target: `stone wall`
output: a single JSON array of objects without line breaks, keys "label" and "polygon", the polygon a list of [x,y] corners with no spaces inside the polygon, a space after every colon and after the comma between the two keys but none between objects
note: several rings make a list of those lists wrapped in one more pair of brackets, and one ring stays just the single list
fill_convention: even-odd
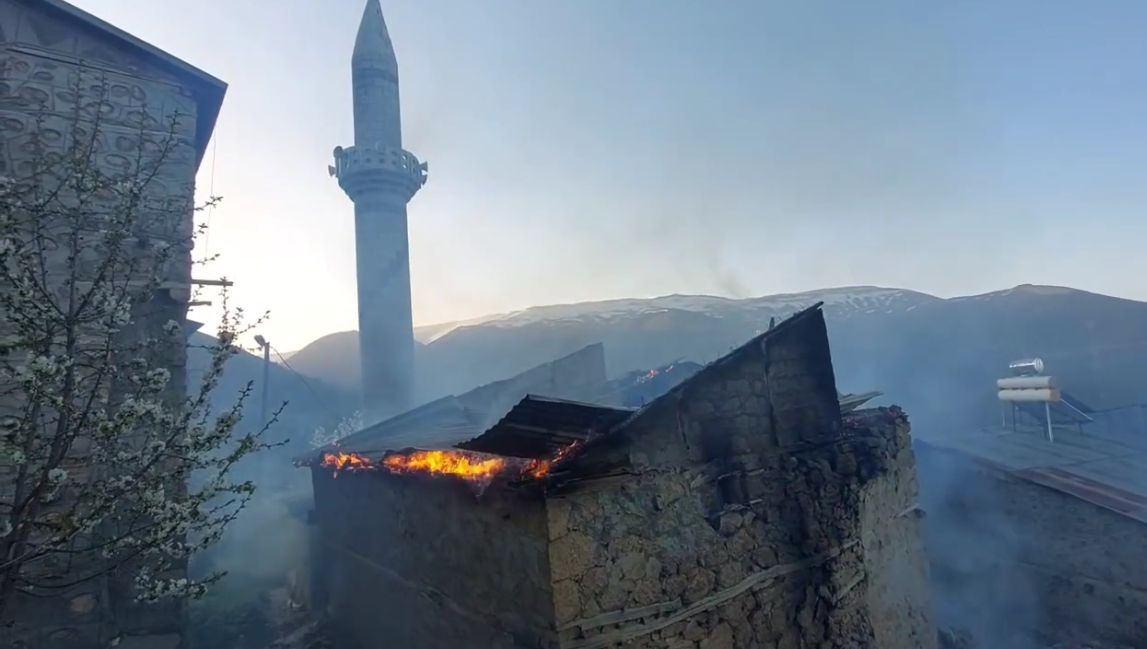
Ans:
[{"label": "stone wall", "polygon": [[[100,123],[96,164],[109,173],[130,171],[142,146],[146,161],[168,135],[169,119],[180,115],[174,134],[175,146],[156,175],[149,196],[158,219],[147,227],[147,236],[184,241],[192,229],[191,199],[196,168],[197,102],[179,80],[118,40],[49,9],[45,4],[0,0],[0,175],[26,175],[33,161],[35,139],[51,151],[65,151],[77,116],[89,129],[98,111]],[[132,578],[127,570],[60,589],[51,588],[52,578],[77,569],[70,559],[42,563],[40,581],[49,585],[34,596],[17,602],[13,623],[0,624],[0,645],[7,647],[105,648],[115,640],[119,649],[173,649],[179,644],[184,612],[180,606],[142,606],[135,604],[127,586]],[[186,316],[190,259],[188,249],[169,264],[165,287],[153,301],[137,309],[135,328],[124,333],[129,338],[158,337],[167,320],[182,322]],[[158,362],[171,369],[170,395],[174,399],[183,396],[186,354],[182,345],[174,344],[159,352]],[[70,478],[78,489],[91,468],[85,457],[83,440],[77,440],[67,461]],[[5,467],[0,467],[0,494],[5,489]],[[66,505],[66,492],[57,507]]]},{"label": "stone wall", "polygon": [[326,592],[319,595],[346,647],[541,647],[561,649],[612,647],[699,649],[833,647],[927,649],[935,646],[917,518],[915,471],[906,416],[894,407],[841,416],[820,311],[811,311],[710,365],[607,435],[594,439],[560,466],[541,489],[491,487],[479,498],[455,480],[367,473],[332,477],[326,469],[314,469],[317,523],[322,539],[316,562]]},{"label": "stone wall", "polygon": [[1143,559],[1147,525],[1067,494],[1013,476],[956,452],[919,442],[917,452],[921,468],[922,503],[927,512],[924,528],[939,626],[969,631],[979,647],[1013,646],[1023,648],[1049,646],[1056,643],[1090,643],[1134,647],[1147,646],[1147,564]]},{"label": "stone wall", "polygon": [[920,507],[916,460],[906,417],[897,410],[880,410],[873,412],[861,412],[846,419],[846,426],[857,438],[857,444],[870,445],[883,459],[884,470],[864,483],[860,493],[860,535],[863,554],[867,605],[877,647],[930,647],[935,643],[932,601],[923,535],[924,510]]},{"label": "stone wall", "polygon": [[321,576],[317,603],[329,614],[339,647],[368,649],[381,646],[428,649],[538,647],[553,647],[552,618],[545,512],[541,498],[492,487],[478,499],[469,486],[453,479],[368,473],[333,475],[326,469],[313,469],[318,534],[314,568]]},{"label": "stone wall", "polygon": [[[934,643],[919,545],[912,522],[893,520],[915,496],[911,451],[907,449],[907,424],[899,410],[873,410],[842,424],[821,316],[818,311],[708,367],[650,407],[619,433],[629,442],[585,454],[618,456],[597,464],[626,467],[622,474],[589,479],[547,503],[555,614],[563,649],[604,647],[628,640],[628,646],[714,649],[729,647],[932,647]],[[908,567],[888,575],[878,574],[899,560]]]}]

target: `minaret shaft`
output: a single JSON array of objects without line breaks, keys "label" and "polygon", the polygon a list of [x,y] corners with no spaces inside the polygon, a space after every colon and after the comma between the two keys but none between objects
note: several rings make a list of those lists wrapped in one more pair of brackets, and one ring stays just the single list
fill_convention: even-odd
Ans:
[{"label": "minaret shaft", "polygon": [[366,192],[355,200],[356,262],[358,281],[358,313],[363,399],[365,410],[378,416],[396,414],[411,406],[414,375],[412,314],[406,201],[386,192]]},{"label": "minaret shaft", "polygon": [[399,93],[397,78],[375,68],[361,68],[353,67],[352,74],[354,121],[354,140],[356,146],[382,145],[401,149],[401,125]]},{"label": "minaret shaft", "polygon": [[355,44],[352,67],[355,146],[335,149],[335,164],[331,170],[355,206],[355,223],[359,329],[363,406],[373,420],[402,412],[411,406],[414,379],[413,336],[406,204],[426,181],[426,166],[402,148],[397,65],[378,1],[368,0]]}]

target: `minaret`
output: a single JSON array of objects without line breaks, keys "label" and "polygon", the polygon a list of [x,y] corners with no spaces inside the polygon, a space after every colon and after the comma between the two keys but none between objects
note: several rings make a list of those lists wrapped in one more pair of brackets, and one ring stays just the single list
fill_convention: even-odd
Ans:
[{"label": "minaret", "polygon": [[367,0],[355,43],[351,64],[353,89],[354,147],[334,149],[335,165],[329,169],[354,204],[357,272],[359,333],[364,408],[371,419],[396,414],[411,406],[413,379],[413,341],[406,204],[426,181],[427,166],[402,148],[397,63],[378,0]]}]

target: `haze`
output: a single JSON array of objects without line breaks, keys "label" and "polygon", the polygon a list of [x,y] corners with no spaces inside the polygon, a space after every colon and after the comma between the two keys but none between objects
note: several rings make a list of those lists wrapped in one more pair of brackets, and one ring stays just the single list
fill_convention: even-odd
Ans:
[{"label": "haze", "polygon": [[[746,296],[861,283],[905,287],[945,296],[988,291],[1026,282],[1057,284],[1147,300],[1144,203],[1147,196],[1147,40],[1147,5],[1134,2],[1085,3],[755,2],[453,0],[384,0],[383,6],[400,63],[405,146],[430,163],[430,181],[409,206],[415,324],[425,324],[557,302],[681,293]],[[356,327],[352,205],[326,172],[333,146],[351,144],[350,49],[362,6],[361,0],[162,0],[140,13],[137,0],[74,0],[77,4],[232,84],[199,178],[200,195],[223,195],[202,250],[225,256],[199,275],[235,278],[235,302],[251,311],[272,310],[265,332],[281,350],[297,348],[320,335]]]}]

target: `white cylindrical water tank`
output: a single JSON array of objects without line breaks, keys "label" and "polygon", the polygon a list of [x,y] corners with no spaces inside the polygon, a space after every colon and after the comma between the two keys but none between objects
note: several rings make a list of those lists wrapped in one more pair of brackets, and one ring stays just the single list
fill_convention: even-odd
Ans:
[{"label": "white cylindrical water tank", "polygon": [[999,399],[1004,401],[1021,402],[1055,402],[1060,400],[1061,396],[1059,390],[1055,388],[1038,388],[1036,389],[1005,389],[998,392]]},{"label": "white cylindrical water tank", "polygon": [[997,387],[1001,389],[1026,389],[1049,388],[1057,387],[1053,377],[1049,376],[1021,376],[1017,377],[1002,378],[997,381]]}]

